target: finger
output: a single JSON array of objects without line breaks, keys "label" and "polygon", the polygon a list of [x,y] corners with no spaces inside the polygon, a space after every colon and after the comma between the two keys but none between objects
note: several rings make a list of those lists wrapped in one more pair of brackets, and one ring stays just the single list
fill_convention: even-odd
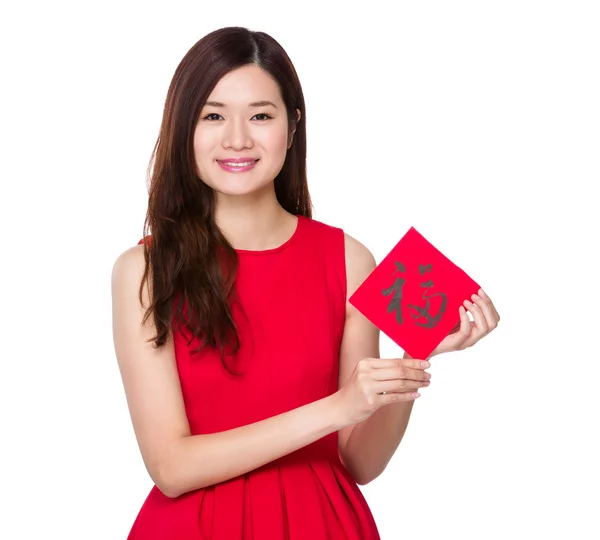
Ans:
[{"label": "finger", "polygon": [[398,360],[400,359],[395,358],[389,359],[391,358],[370,358],[368,364],[369,367],[378,369],[381,368],[388,368],[393,367],[398,365]]},{"label": "finger", "polygon": [[460,320],[461,320],[460,328],[456,335],[456,339],[460,342],[462,342],[468,338],[471,333],[471,322],[469,318],[468,314],[464,306],[460,306],[459,309]]},{"label": "finger", "polygon": [[419,381],[402,379],[398,380],[394,380],[382,381],[373,386],[379,395],[384,392],[389,393],[395,392],[396,393],[407,393],[417,391],[421,388],[427,387],[430,385],[430,381]]},{"label": "finger", "polygon": [[415,369],[425,369],[431,366],[428,361],[419,359],[414,359],[392,358],[394,359],[372,358],[370,364],[370,366],[377,369],[384,368],[389,368],[399,366],[404,366],[409,367]]},{"label": "finger", "polygon": [[473,316],[474,320],[474,327],[469,338],[462,343],[460,347],[464,348],[470,347],[473,345],[488,333],[488,327],[482,312],[480,308],[476,305],[467,300],[466,299],[465,304]]},{"label": "finger", "polygon": [[480,306],[468,300],[467,299],[464,303],[467,308],[473,316],[473,318],[479,334],[485,334],[489,332],[489,327],[486,319]]},{"label": "finger", "polygon": [[390,368],[383,368],[375,370],[372,375],[373,379],[379,381],[396,380],[401,379],[419,381],[428,380],[431,378],[431,374],[421,369],[415,369],[401,366]]},{"label": "finger", "polygon": [[428,360],[418,359],[405,359],[401,358],[403,359],[398,359],[399,361],[398,365],[408,368],[421,370],[429,368],[431,365]]},{"label": "finger", "polygon": [[447,344],[444,345],[444,350],[452,351],[457,350],[461,350],[463,343],[468,339],[471,334],[472,325],[466,310],[462,305],[459,307],[460,327],[457,332],[446,337],[445,340]]},{"label": "finger", "polygon": [[487,324],[488,329],[488,333],[495,328],[497,324],[497,320],[492,308],[491,302],[485,300],[480,296],[475,293],[472,297],[472,301],[481,309]]},{"label": "finger", "polygon": [[379,406],[387,405],[393,403],[412,401],[419,398],[421,394],[417,392],[412,392],[402,393],[390,392],[392,393],[381,394],[376,397]]},{"label": "finger", "polygon": [[481,288],[478,293],[484,299],[489,301],[489,305],[490,305],[493,312],[495,314],[496,320],[498,323],[500,320],[500,316],[497,310],[492,301],[485,291]]}]

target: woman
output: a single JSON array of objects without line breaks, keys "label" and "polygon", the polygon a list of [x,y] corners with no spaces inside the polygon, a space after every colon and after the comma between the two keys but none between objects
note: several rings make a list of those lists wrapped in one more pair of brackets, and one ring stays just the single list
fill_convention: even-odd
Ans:
[{"label": "woman", "polygon": [[[288,55],[272,37],[238,27],[216,30],[194,45],[178,66],[168,92],[159,138],[155,148],[144,240],[117,257],[112,274],[115,349],[137,440],[148,472],[155,483],[129,533],[129,540],[230,539],[378,539],[377,526],[357,484],[366,484],[382,473],[402,438],[418,388],[429,386],[428,362],[414,359],[379,359],[378,330],[348,303],[348,298],[376,266],[372,255],[364,246],[338,228],[313,220],[306,176],[305,106],[300,83]],[[461,330],[445,339],[433,354],[470,346],[496,325],[499,318],[490,300],[482,295],[470,307],[475,322],[461,309]]]}]

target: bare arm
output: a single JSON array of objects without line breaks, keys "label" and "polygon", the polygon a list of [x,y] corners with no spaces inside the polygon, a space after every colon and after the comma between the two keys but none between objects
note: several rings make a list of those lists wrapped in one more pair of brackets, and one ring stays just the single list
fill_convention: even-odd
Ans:
[{"label": "bare arm", "polygon": [[[339,454],[344,464],[359,484],[364,485],[375,479],[384,470],[400,443],[407,428],[414,401],[408,401],[383,406],[376,411],[366,420],[358,424],[347,426],[341,429],[339,435]],[[379,330],[347,301],[346,310],[346,319],[340,354],[340,363],[339,386],[343,386],[355,368],[356,364],[363,358],[379,358]],[[377,265],[373,256],[365,246],[350,236],[346,234],[347,298],[351,296]]]},{"label": "bare arm", "polygon": [[140,305],[137,294],[143,271],[143,246],[135,246],[121,254],[115,262],[112,274],[113,335],[116,354],[134,430],[145,465],[153,481],[165,495],[172,497],[224,481],[248,472],[312,443],[344,427],[343,415],[337,404],[337,393],[322,399],[263,421],[219,433],[203,435],[191,435],[183,401],[175,360],[172,335],[164,347],[157,350],[145,341],[154,335],[152,317],[142,326],[143,312],[149,301],[147,286],[144,292],[144,308]]}]

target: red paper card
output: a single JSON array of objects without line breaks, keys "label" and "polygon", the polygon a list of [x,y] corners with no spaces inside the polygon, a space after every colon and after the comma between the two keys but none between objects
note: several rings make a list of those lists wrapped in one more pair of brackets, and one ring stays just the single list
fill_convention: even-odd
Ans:
[{"label": "red paper card", "polygon": [[465,300],[471,300],[471,295],[478,293],[480,286],[463,271],[446,257],[421,235],[415,228],[411,227],[391,251],[366,279],[350,298],[350,303],[413,358],[426,359],[460,321],[459,308]]}]

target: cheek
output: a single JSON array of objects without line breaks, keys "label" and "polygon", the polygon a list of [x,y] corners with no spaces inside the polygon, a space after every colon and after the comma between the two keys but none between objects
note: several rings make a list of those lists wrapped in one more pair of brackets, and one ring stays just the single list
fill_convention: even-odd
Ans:
[{"label": "cheek", "polygon": [[212,145],[210,138],[207,133],[202,133],[204,132],[197,131],[194,136],[193,144],[194,150],[196,156],[202,155],[207,153],[206,152]]},{"label": "cheek", "polygon": [[208,173],[210,167],[215,145],[213,138],[205,132],[203,133],[198,133],[194,134],[193,147],[195,164],[197,173],[200,178],[204,178]]},{"label": "cheek", "polygon": [[263,141],[264,146],[270,150],[273,154],[285,154],[287,150],[287,126],[279,127],[276,129],[271,130],[265,134]]}]

